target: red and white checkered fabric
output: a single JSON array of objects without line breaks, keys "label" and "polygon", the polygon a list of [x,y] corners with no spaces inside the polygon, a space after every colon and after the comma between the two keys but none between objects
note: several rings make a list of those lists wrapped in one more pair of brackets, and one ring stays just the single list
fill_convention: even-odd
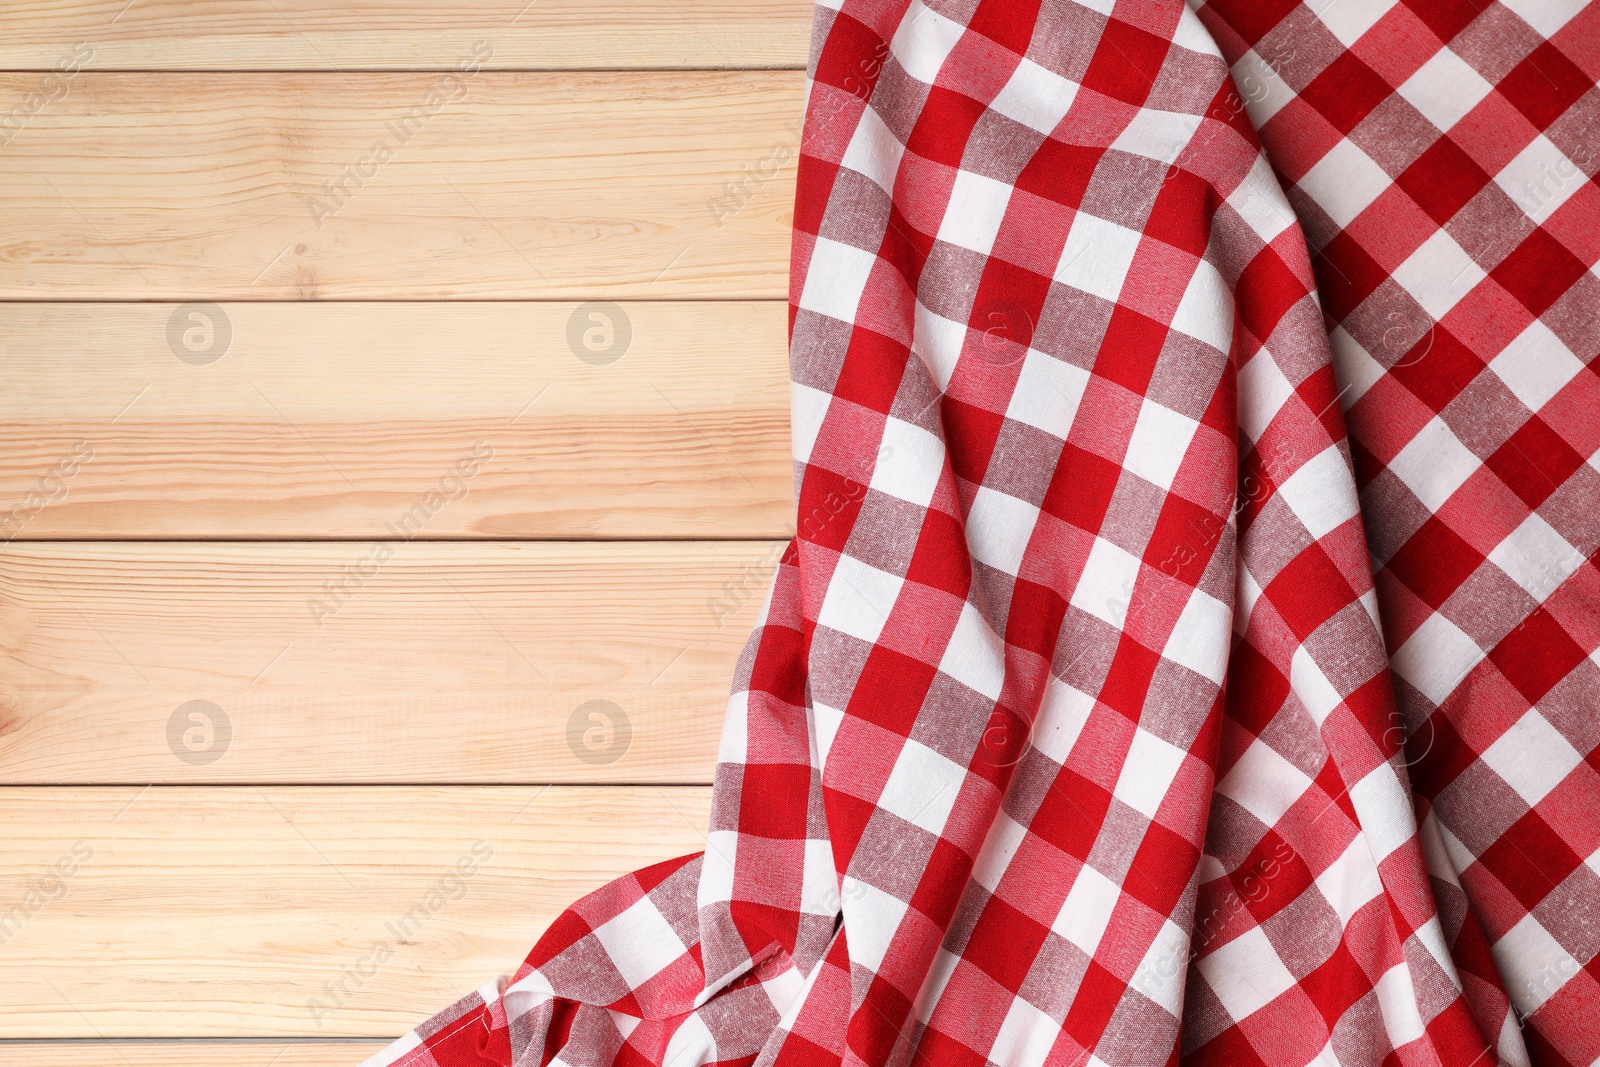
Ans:
[{"label": "red and white checkered fabric", "polygon": [[[1391,665],[1434,895],[1468,998],[1494,1006],[1508,992],[1534,1064],[1590,1064],[1600,1059],[1600,707],[1600,578],[1593,561],[1600,539],[1600,366],[1600,188],[1591,180],[1600,162],[1600,8],[1568,0],[1316,2],[1213,0],[1198,12],[1223,50],[1311,247],[1348,424]],[[1505,1062],[1525,1062],[1509,1036],[1498,1048]]]},{"label": "red and white checkered fabric", "polygon": [[1148,1065],[1566,1065],[1600,1061],[1600,567],[1600,276],[1600,10],[1563,0],[1212,0],[1195,13],[1174,0],[829,0],[817,9],[795,219],[791,351],[798,529],[738,669],[720,752],[706,852],[626,876],[579,902],[546,933],[516,976],[467,997],[368,1062],[413,1067],[757,1064],[761,1067],[1144,1067]]}]

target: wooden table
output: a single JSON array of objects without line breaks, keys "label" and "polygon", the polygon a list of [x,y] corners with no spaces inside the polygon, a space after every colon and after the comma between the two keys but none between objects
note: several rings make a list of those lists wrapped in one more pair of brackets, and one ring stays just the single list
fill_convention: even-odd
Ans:
[{"label": "wooden table", "polygon": [[718,731],[731,672],[792,522],[783,301],[810,8],[793,0],[487,0],[463,7],[441,1],[29,0],[0,10],[0,786],[0,1063],[40,1067],[348,1065],[519,960],[566,903],[628,869],[702,848]]}]

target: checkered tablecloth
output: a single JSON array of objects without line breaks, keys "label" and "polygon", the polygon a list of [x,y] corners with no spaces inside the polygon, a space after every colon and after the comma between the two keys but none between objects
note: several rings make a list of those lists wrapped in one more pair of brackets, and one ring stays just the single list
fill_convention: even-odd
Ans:
[{"label": "checkered tablecloth", "polygon": [[733,681],[704,854],[645,869],[582,899],[552,926],[514,977],[469,995],[369,1062],[414,1067],[756,1064],[760,1067],[1003,1067],[1571,1065],[1600,1062],[1600,568],[1600,274],[1600,9],[1564,0],[1212,0],[1193,12],[1177,0],[826,0],[817,8],[794,221],[791,359],[797,530]]}]

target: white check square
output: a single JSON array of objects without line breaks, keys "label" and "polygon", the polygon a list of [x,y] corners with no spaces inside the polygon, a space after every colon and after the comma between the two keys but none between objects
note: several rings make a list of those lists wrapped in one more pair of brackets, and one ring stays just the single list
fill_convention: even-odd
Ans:
[{"label": "white check square", "polygon": [[1040,133],[1052,133],[1070,109],[1078,88],[1077,84],[1024,57],[1018,64],[1007,83],[992,101],[991,108]]},{"label": "white check square", "polygon": [[1296,183],[1342,228],[1346,227],[1364,210],[1392,185],[1392,180],[1384,170],[1349,139],[1342,139]]},{"label": "white check square", "polygon": [[1295,96],[1294,92],[1263,57],[1252,48],[1244,53],[1231,67],[1235,83],[1244,99],[1247,113],[1258,130]]},{"label": "white check square", "polygon": [[1215,789],[1238,804],[1270,828],[1303,796],[1312,783],[1311,779],[1260,738],[1252,742]]},{"label": "white check square", "polygon": [[1537,710],[1529,710],[1483,753],[1482,760],[1532,808],[1562,783],[1568,774],[1584,760],[1582,756]]},{"label": "white check square", "polygon": [[1107,928],[1121,894],[1119,887],[1086,863],[1080,870],[1051,929],[1057,934],[1078,947],[1092,957]]},{"label": "white check square", "polygon": [[911,77],[928,84],[933,84],[946,59],[966,30],[962,25],[927,7],[919,0],[913,0],[899,24],[890,45],[890,50],[904,71]]},{"label": "white check square", "polygon": [[853,321],[870,274],[878,260],[875,254],[828,238],[818,237],[815,241],[799,304],[802,309],[815,312],[848,323]]},{"label": "white check square", "polygon": [[1481,648],[1466,634],[1438,612],[1430,615],[1395,652],[1391,659],[1392,670],[1421,693],[1436,706],[1445,700],[1461,680],[1485,656]]},{"label": "white check square", "polygon": [[987,1056],[988,1062],[1000,1064],[1045,1064],[1056,1041],[1062,1034],[1061,1024],[1019,996],[1014,997]]},{"label": "white check square", "polygon": [[1536,601],[1542,601],[1566,580],[1584,561],[1584,556],[1536,513],[1532,513],[1488,555],[1488,559],[1504,572]]},{"label": "white check square", "polygon": [[1504,6],[1516,14],[1547,40],[1552,37],[1585,6],[1586,0],[1502,0]]},{"label": "white check square", "polygon": [[1197,968],[1235,1023],[1242,1021],[1292,987],[1295,980],[1260,927],[1254,927],[1239,937],[1222,945],[1199,959]]},{"label": "white check square", "polygon": [[609,921],[596,928],[594,932],[613,964],[629,987],[636,989],[684,955],[687,950],[672,927],[648,897],[644,897]]},{"label": "white check square", "polygon": [[1489,94],[1493,87],[1468,64],[1448,48],[1440,48],[1401,85],[1397,92],[1441,132],[1447,132]]},{"label": "white check square", "polygon": [[1379,864],[1416,833],[1409,792],[1403,787],[1392,767],[1386,762],[1374,768],[1350,790],[1350,798],[1363,833],[1372,851],[1374,861]]},{"label": "white check square", "polygon": [[1001,879],[1016,853],[1026,838],[1027,828],[1002,812],[998,813],[987,834],[978,858],[973,867],[972,879],[993,893],[997,892]]},{"label": "white check square", "polygon": [[1489,367],[1526,408],[1537,413],[1578,374],[1584,370],[1584,365],[1541,320],[1536,319],[1489,363]]},{"label": "white check square", "polygon": [[815,738],[814,766],[822,766],[825,761],[844,718],[844,711],[814,699],[811,701],[809,717]]},{"label": "white check square", "polygon": [[838,888],[838,878],[831,844],[828,840],[808,839],[804,843],[804,859],[799,910],[806,913],[833,916],[837,914],[841,903]]},{"label": "white check square", "polygon": [[1164,658],[1187,668],[1220,685],[1225,673],[1232,632],[1232,613],[1229,606],[1196,588],[1189,594],[1189,598],[1162,651]]},{"label": "white check square", "polygon": [[1141,728],[1137,728],[1113,792],[1114,797],[1153,820],[1160,805],[1183,763],[1185,756],[1184,751]]},{"label": "white check square", "polygon": [[1123,464],[1125,468],[1162,489],[1170,489],[1198,426],[1197,421],[1163,406],[1146,397],[1142,402],[1129,442]]},{"label": "white check square", "polygon": [[734,875],[740,834],[731,830],[713,830],[706,835],[707,846],[702,863],[701,875],[697,884],[697,906],[704,907],[711,903],[732,901],[734,891]]},{"label": "white check square", "polygon": [[1007,417],[1044,431],[1061,440],[1067,438],[1089,379],[1089,373],[1080,367],[1031,348],[1026,353],[1019,377],[1006,412]]},{"label": "white check square", "polygon": [[1262,154],[1257,156],[1246,178],[1228,197],[1226,202],[1263,243],[1269,243],[1297,220],[1286,199],[1266,156]]},{"label": "white check square", "polygon": [[1424,241],[1391,275],[1422,307],[1436,321],[1442,320],[1454,306],[1487,275],[1443,228]]},{"label": "white check square", "polygon": [[1361,346],[1343,327],[1339,325],[1330,334],[1329,339],[1336,380],[1344,384],[1345,391],[1340,398],[1341,408],[1346,411],[1375,383],[1386,373],[1386,368]]},{"label": "white check square", "polygon": [[1538,134],[1494,176],[1494,180],[1533,222],[1542,223],[1587,182],[1587,175],[1544,135]]},{"label": "white check square", "polygon": [[832,401],[831,394],[791,380],[790,388],[791,434],[792,455],[797,462],[804,463],[808,462]]},{"label": "white check square", "polygon": [[1168,919],[1163,922],[1128,985],[1161,1006],[1176,1018],[1180,1015],[1188,960],[1190,940],[1189,933]]},{"label": "white check square", "polygon": [[1197,261],[1196,270],[1186,287],[1170,328],[1199,340],[1222,352],[1230,351],[1233,332],[1233,301],[1231,292],[1215,267],[1204,259]]},{"label": "white check square", "polygon": [[1383,1024],[1392,1048],[1398,1049],[1422,1036],[1426,1029],[1417,1005],[1416,990],[1406,963],[1400,963],[1391,968],[1380,977],[1374,988]]},{"label": "white check square", "polygon": [[842,158],[841,165],[864,176],[887,193],[892,192],[905,149],[875,110],[865,109]]},{"label": "white check square", "polygon": [[1112,144],[1112,149],[1136,155],[1164,164],[1171,164],[1189,144],[1202,120],[1201,116],[1149,108],[1143,108],[1137,111]]},{"label": "white check square", "polygon": [[848,555],[841,555],[829,581],[818,616],[818,624],[855,637],[870,643],[876,641],[893,608],[904,578],[877,569]]},{"label": "white check square", "polygon": [[1365,840],[1358,835],[1351,842],[1344,852],[1315,878],[1317,888],[1339,917],[1342,926],[1347,924],[1355,912],[1382,893],[1382,884],[1369,848]]},{"label": "white check square", "polygon": [[1481,466],[1480,460],[1462,444],[1442,418],[1435,416],[1390,460],[1388,467],[1430,511],[1437,513],[1449,499]]},{"label": "white check square", "polygon": [[1239,426],[1252,442],[1259,441],[1273,419],[1294,392],[1293,386],[1282,373],[1268,349],[1262,348],[1239,370],[1237,382]]},{"label": "white check square", "polygon": [[1299,699],[1319,728],[1327,717],[1342,702],[1343,697],[1328,679],[1309,651],[1302,645],[1292,654],[1290,682],[1293,694]]},{"label": "white check square", "polygon": [[937,236],[940,240],[986,255],[990,253],[1007,209],[1012,190],[1009,184],[965,170],[958,170]]},{"label": "white check square", "polygon": [[912,349],[923,361],[940,392],[946,392],[965,345],[968,331],[967,325],[938,315],[919,301],[915,305]]},{"label": "white check square", "polygon": [[1330,445],[1295,471],[1280,487],[1279,492],[1291,510],[1314,539],[1319,539],[1357,516],[1359,508],[1353,477],[1339,449]]},{"label": "white check square", "polygon": [[1070,599],[1070,604],[1120,629],[1125,619],[1129,602],[1134,590],[1141,564],[1138,558],[1104,538],[1097,537]]},{"label": "white check square", "polygon": [[914,740],[907,740],[898,755],[878,802],[879,807],[934,835],[941,832],[960,792],[966,773],[962,767],[940,754]]},{"label": "white check square", "polygon": [[937,437],[920,427],[890,416],[886,421],[876,464],[871,475],[870,488],[922,507],[927,507],[934,496],[946,459],[946,448]]},{"label": "white check square", "polygon": [[1054,280],[1110,301],[1116,301],[1142,236],[1138,233],[1080,210],[1074,216],[1062,254],[1054,274]]},{"label": "white check square", "polygon": [[998,699],[1004,678],[1005,662],[1004,644],[970,601],[964,604],[938,668],[943,673],[976,692],[993,699]]},{"label": "white check square", "polygon": [[1577,974],[1580,966],[1532,914],[1528,913],[1491,946],[1491,952],[1505,980],[1507,992],[1514,1006],[1525,1016],[1535,1011],[1565,984],[1567,979]]},{"label": "white check square", "polygon": [[1065,683],[1058,678],[1051,677],[1030,735],[1030,745],[1060,765],[1065,763],[1095,704],[1095,698]]},{"label": "white check square", "polygon": [[842,909],[850,935],[851,963],[859,964],[874,972],[878,970],[908,908],[907,903],[890,894],[851,875],[846,875],[841,882]]},{"label": "white check square", "polygon": [[1311,9],[1329,30],[1347,47],[1353,44],[1384,16],[1392,6],[1389,0],[1313,0],[1310,4]]},{"label": "white check square", "polygon": [[1022,559],[1029,544],[1040,511],[1033,504],[982,485],[974,496],[967,518],[966,537],[974,559],[1014,576],[1020,573]]}]

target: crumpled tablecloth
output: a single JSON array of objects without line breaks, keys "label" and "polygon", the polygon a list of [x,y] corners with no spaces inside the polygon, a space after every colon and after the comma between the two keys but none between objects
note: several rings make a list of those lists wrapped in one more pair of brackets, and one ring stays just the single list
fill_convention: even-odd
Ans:
[{"label": "crumpled tablecloth", "polygon": [[794,223],[791,360],[797,529],[732,684],[705,852],[630,874],[577,903],[550,928],[514,977],[484,986],[368,1062],[409,1067],[946,1065],[964,1067],[1590,1064],[1600,1056],[1600,570],[1600,275],[1600,8],[1566,0],[1213,0],[1195,11],[1174,0],[823,0],[816,9]]}]

